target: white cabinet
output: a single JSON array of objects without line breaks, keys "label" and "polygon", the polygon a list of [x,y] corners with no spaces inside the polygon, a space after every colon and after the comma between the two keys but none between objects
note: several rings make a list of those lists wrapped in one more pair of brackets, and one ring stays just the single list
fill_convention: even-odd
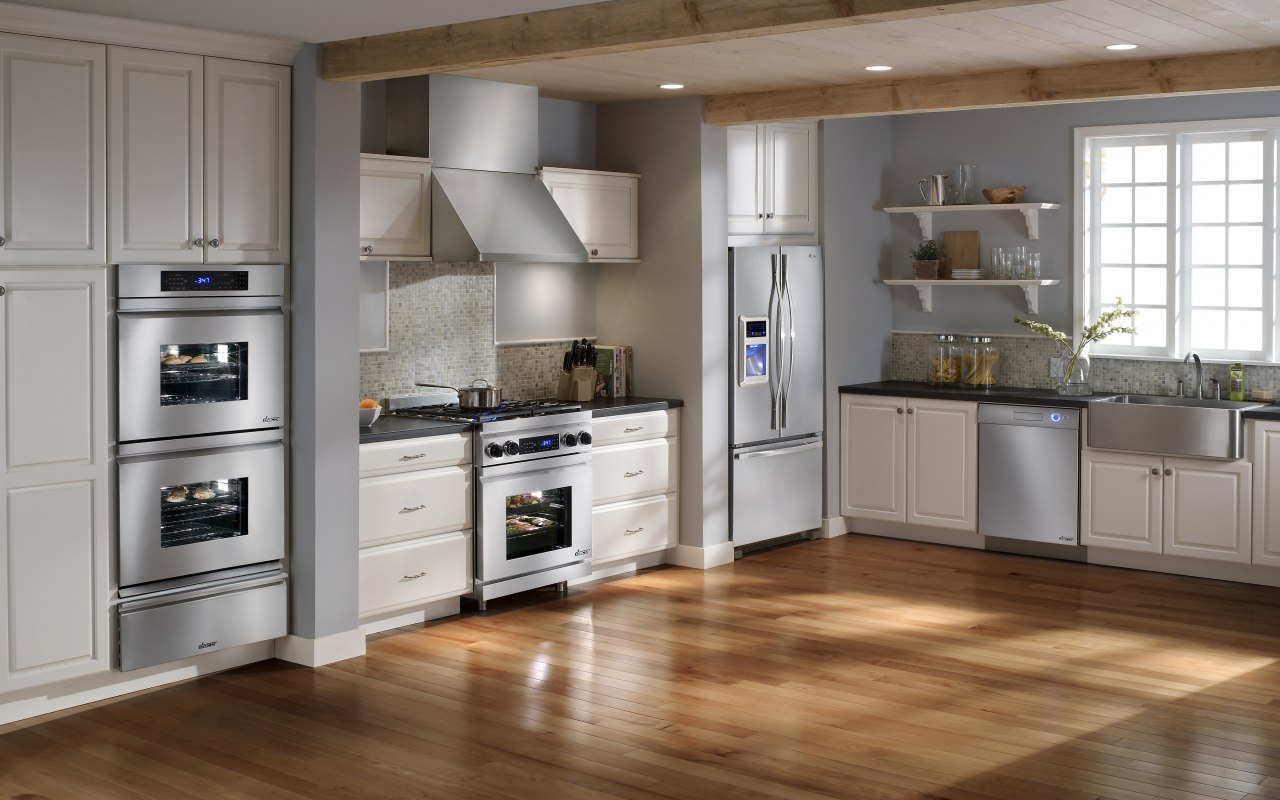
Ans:
[{"label": "white cabinet", "polygon": [[49,264],[85,265],[106,263],[106,47],[98,45],[0,33],[0,264],[37,265]]},{"label": "white cabinet", "polygon": [[727,130],[728,140],[728,234],[733,235],[769,234],[790,235],[812,235],[818,231],[818,128],[816,122],[779,122],[759,125],[730,126]]},{"label": "white cabinet", "polygon": [[0,272],[0,342],[0,396],[5,398],[0,434],[0,578],[0,692],[109,670],[109,536],[106,279],[105,268],[51,269]]},{"label": "white cabinet", "polygon": [[853,395],[841,396],[842,515],[850,517],[882,520],[966,531],[976,531],[977,403]]},{"label": "white cabinet", "polygon": [[206,57],[204,66],[205,90],[205,249],[207,263],[285,263],[289,257],[291,72],[288,67]]},{"label": "white cabinet", "polygon": [[109,53],[110,201],[111,261],[116,262],[159,261],[169,263],[280,263],[288,259],[289,215],[290,70],[284,67],[112,46]]},{"label": "white cabinet", "polygon": [[359,615],[364,619],[465,594],[471,587],[472,472],[470,434],[450,434],[360,445],[359,528]]},{"label": "white cabinet", "polygon": [[360,161],[360,257],[373,258],[424,259],[430,256],[431,232],[431,162],[427,159],[367,154],[361,154]]},{"label": "white cabinet", "polygon": [[1253,564],[1280,566],[1280,423],[1252,420],[1247,423],[1251,430],[1251,447],[1254,483],[1253,494]]},{"label": "white cabinet", "polygon": [[1247,461],[1230,462],[1092,451],[1082,453],[1081,506],[1081,541],[1086,545],[1242,563],[1249,563],[1252,555],[1252,467]]},{"label": "white cabinet", "polygon": [[593,511],[592,519],[593,563],[599,564],[661,551],[678,545],[679,425],[678,409],[599,418],[592,422]]},{"label": "white cabinet", "polygon": [[543,167],[540,171],[540,177],[587,250],[591,262],[626,262],[639,260],[638,198],[639,174]]}]

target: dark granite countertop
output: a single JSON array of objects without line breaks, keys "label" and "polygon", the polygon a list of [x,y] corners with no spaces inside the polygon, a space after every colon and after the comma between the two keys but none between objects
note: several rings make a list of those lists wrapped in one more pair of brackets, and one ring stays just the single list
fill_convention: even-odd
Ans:
[{"label": "dark granite countertop", "polygon": [[360,443],[363,444],[466,432],[472,428],[469,423],[459,423],[403,417],[395,417],[383,414],[371,427],[360,427]]},{"label": "dark granite countertop", "polygon": [[627,398],[603,399],[581,402],[583,409],[591,411],[594,418],[613,416],[683,407],[683,400],[636,397],[625,397]]},{"label": "dark granite countertop", "polygon": [[1242,417],[1248,419],[1258,419],[1268,421],[1280,421],[1280,403],[1272,403],[1259,408],[1250,410],[1243,412]]},{"label": "dark granite countertop", "polygon": [[1086,408],[1089,401],[1111,396],[1111,393],[1098,393],[1088,396],[1062,396],[1051,390],[1003,387],[986,390],[941,386],[931,386],[924,382],[901,381],[879,381],[838,387],[840,393],[925,398],[1005,404],[1017,404],[1074,408]]}]

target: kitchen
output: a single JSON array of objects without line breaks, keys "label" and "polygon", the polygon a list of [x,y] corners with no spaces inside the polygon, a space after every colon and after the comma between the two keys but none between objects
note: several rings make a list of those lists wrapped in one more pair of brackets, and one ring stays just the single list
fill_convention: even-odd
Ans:
[{"label": "kitchen", "polygon": [[[641,266],[600,267],[597,273],[597,307],[612,309],[595,331],[600,341],[630,343],[637,351],[637,382],[645,394],[682,399],[680,442],[680,558],[689,565],[710,566],[732,560],[727,503],[729,430],[703,421],[728,418],[729,358],[730,332],[727,292],[725,177],[728,142],[703,125],[701,104],[695,97],[597,107],[595,167],[641,174]],[[358,92],[313,81],[317,65],[301,59],[295,67],[295,181],[301,164],[324,164],[303,180],[316,182],[308,192],[294,186],[294,263],[315,263],[315,270],[294,275],[291,424],[294,479],[293,527],[316,531],[314,541],[292,541],[294,635],[319,644],[296,657],[311,658],[326,645],[342,656],[357,648],[355,564],[358,469],[352,436],[327,420],[351,420],[360,364],[350,345],[358,336],[349,301],[359,287],[343,254],[358,237],[352,203],[358,179],[355,166],[334,154],[358,152],[358,134],[347,121],[359,106]],[[977,162],[994,183],[1029,182],[1033,199],[1060,202],[1069,195],[1070,173],[1061,138],[990,141],[987,123],[942,128],[929,115],[827,121],[821,139],[823,239],[827,265],[827,341],[843,343],[827,349],[827,431],[840,431],[836,387],[893,376],[889,331],[973,331],[973,320],[1008,320],[1026,310],[1014,289],[971,290],[977,310],[963,316],[942,317],[946,289],[937,290],[934,316],[912,325],[920,303],[912,289],[890,289],[872,281],[905,272],[904,245],[915,238],[912,219],[890,219],[879,208],[908,203],[919,173],[935,172],[965,158]],[[1123,103],[1067,106],[958,114],[999,114],[1002,129],[1015,130],[1062,126],[1120,121],[1251,117],[1275,101],[1263,94]],[[1042,250],[1068,253],[1069,214],[1043,215]],[[838,448],[828,446],[826,519],[840,522]],[[1043,314],[1063,328],[1067,323],[1067,289],[1042,291]],[[995,220],[983,240],[1012,241],[1019,236],[1016,220]],[[1034,183],[1019,163],[1004,168],[1004,158],[1056,165]],[[700,342],[706,365],[688,357],[688,342]],[[1020,155],[1017,144],[1054,150],[1049,159],[1039,150]],[[939,138],[970,136],[973,150],[960,137],[930,151]],[[993,333],[1013,333],[1013,327],[992,321]],[[905,150],[918,140],[924,149],[913,155]],[[881,243],[876,252],[867,252],[867,240]],[[1064,276],[1065,256],[1053,266]],[[922,153],[937,154],[926,166]]]}]

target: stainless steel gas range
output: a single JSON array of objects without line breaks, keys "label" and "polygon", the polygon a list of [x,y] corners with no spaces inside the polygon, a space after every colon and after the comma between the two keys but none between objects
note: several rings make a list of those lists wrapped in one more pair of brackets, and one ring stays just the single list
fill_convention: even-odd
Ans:
[{"label": "stainless steel gas range", "polygon": [[413,398],[387,400],[391,415],[472,423],[475,482],[475,571],[472,597],[483,611],[488,600],[557,583],[563,593],[569,580],[591,574],[591,513],[592,491],[590,413],[575,404],[539,401],[503,403],[499,408],[465,412],[456,405],[417,406]]}]

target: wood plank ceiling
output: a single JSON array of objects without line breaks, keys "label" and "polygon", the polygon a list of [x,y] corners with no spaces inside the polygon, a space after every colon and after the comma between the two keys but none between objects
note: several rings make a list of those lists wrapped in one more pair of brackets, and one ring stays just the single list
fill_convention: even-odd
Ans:
[{"label": "wood plank ceiling", "polygon": [[[459,71],[474,77],[539,86],[545,96],[608,103],[669,95],[656,87],[661,82],[685,83],[685,93],[715,96],[709,107],[722,109],[715,121],[883,113],[920,108],[882,100],[826,107],[829,96],[873,89],[892,95],[900,88],[927,86],[934,79],[1004,72],[997,84],[1019,83],[1017,74],[1084,64],[1126,64],[1115,73],[1129,83],[1109,96],[1280,87],[1280,53],[1255,53],[1256,58],[1229,57],[1218,70],[1213,61],[1178,62],[1182,57],[1280,49],[1280,0],[1056,0],[1013,5],[998,3],[958,12],[956,4],[925,17],[917,2],[911,14],[875,18],[864,24],[832,23],[815,29],[786,28],[774,33],[670,45],[653,42],[647,48],[582,55],[583,49],[555,53],[552,46],[528,63],[489,66]],[[1010,102],[1081,99],[1099,95],[1088,86],[1050,98],[1033,85],[1021,87]],[[781,90],[808,90],[802,112],[778,102]],[[1053,71],[1057,82],[1098,81],[1097,69],[1078,73]],[[1212,78],[1180,86],[1164,76],[1207,72]],[[934,103],[926,96],[924,108],[973,107],[984,103]],[[1139,45],[1134,51],[1114,52],[1103,48],[1116,42]],[[893,66],[892,73],[872,73],[864,69],[872,64]],[[875,6],[882,12],[895,3],[883,0]],[[980,81],[974,90],[979,96],[985,89]]]}]

